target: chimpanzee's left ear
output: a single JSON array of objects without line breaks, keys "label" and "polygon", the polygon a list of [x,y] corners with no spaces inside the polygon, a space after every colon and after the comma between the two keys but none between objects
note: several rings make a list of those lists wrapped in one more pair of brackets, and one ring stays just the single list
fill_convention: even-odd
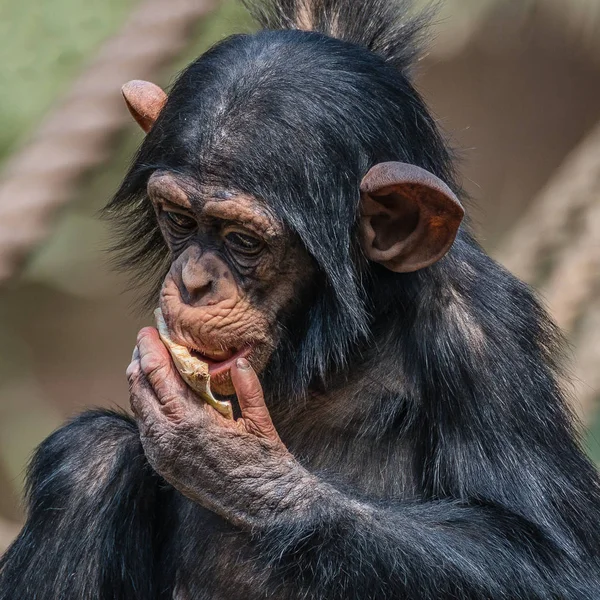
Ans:
[{"label": "chimpanzee's left ear", "polygon": [[395,272],[413,272],[439,261],[452,246],[464,215],[464,210],[459,200],[446,184],[433,174],[417,166],[396,162],[389,162],[375,165],[363,179],[361,185],[361,213],[360,228],[362,247],[367,257]]},{"label": "chimpanzee's left ear", "polygon": [[122,93],[128,108],[133,117],[143,130],[148,133],[154,124],[160,113],[167,101],[167,94],[158,86],[150,82],[139,80],[133,80],[125,84],[122,88]]}]

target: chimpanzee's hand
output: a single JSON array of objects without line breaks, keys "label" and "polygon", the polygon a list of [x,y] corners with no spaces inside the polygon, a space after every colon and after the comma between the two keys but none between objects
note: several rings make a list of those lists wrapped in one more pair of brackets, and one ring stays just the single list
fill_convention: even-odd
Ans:
[{"label": "chimpanzee's hand", "polygon": [[239,525],[259,527],[276,513],[289,508],[298,509],[310,502],[309,496],[314,488],[314,479],[289,453],[277,434],[264,401],[263,393],[256,374],[247,361],[241,359],[232,367],[231,375],[243,416],[236,421],[227,420],[198,397],[182,380],[155,329],[146,327],[140,332],[132,361],[127,370],[132,408],[137,418],[145,454],[154,469],[184,495]]}]

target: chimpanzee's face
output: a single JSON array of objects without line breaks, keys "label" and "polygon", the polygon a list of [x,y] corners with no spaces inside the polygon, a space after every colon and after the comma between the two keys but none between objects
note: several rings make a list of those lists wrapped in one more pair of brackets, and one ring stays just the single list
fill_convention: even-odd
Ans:
[{"label": "chimpanzee's face", "polygon": [[197,357],[209,364],[212,390],[220,394],[228,395],[234,392],[229,375],[229,368],[238,357],[247,357],[258,373],[264,369],[279,340],[278,317],[299,296],[303,283],[310,281],[312,266],[307,253],[292,238],[261,202],[251,197],[221,189],[198,186],[194,181],[162,170],[154,174],[148,182],[148,194],[155,208],[160,227],[171,253],[172,263],[160,295],[160,305],[172,338],[175,342],[192,349]]},{"label": "chimpanzee's face", "polygon": [[[161,231],[170,251],[172,265],[162,287],[160,305],[172,340],[196,352],[209,365],[213,391],[226,396],[235,393],[228,372],[236,358],[247,357],[257,372],[263,372],[276,348],[285,341],[297,341],[306,332],[292,331],[287,340],[283,340],[284,330],[310,321],[317,285],[335,281],[325,279],[324,265],[331,267],[331,259],[313,238],[310,256],[300,241],[300,233],[307,239],[306,224],[313,225],[320,231],[321,220],[332,227],[322,229],[324,237],[349,249],[348,233],[352,227],[365,259],[397,273],[409,273],[428,267],[443,258],[450,251],[465,212],[454,192],[434,174],[415,164],[392,161],[372,165],[364,176],[336,162],[330,154],[330,144],[323,139],[316,146],[319,157],[316,180],[323,183],[311,192],[322,201],[316,204],[312,197],[277,210],[286,213],[285,221],[293,228],[300,222],[305,224],[294,233],[287,230],[263,201],[238,190],[214,186],[183,176],[174,169],[155,172],[148,182],[148,194],[155,208]],[[166,118],[157,135],[163,151],[173,147],[164,134],[169,122],[167,95],[157,86],[148,82],[134,81],[124,85],[123,91],[129,110],[145,132],[151,132],[164,108]],[[356,181],[356,188],[344,202],[344,206],[361,199],[350,215],[348,211],[338,219],[333,211],[322,208],[330,194],[334,197],[339,193],[339,177],[330,181],[325,175],[331,169],[341,169],[345,181]],[[344,264],[345,269],[337,273],[339,278],[348,277],[353,265]],[[175,106],[170,117],[188,123]],[[197,129],[202,121],[192,115],[188,119]],[[350,253],[341,253],[337,259],[351,261]],[[220,177],[221,181],[237,181],[233,175]],[[336,128],[328,121],[324,131],[332,131]],[[147,227],[138,237],[148,236]],[[284,135],[274,137],[279,144]],[[270,149],[269,156],[280,155]],[[306,319],[293,318],[303,313]]]}]

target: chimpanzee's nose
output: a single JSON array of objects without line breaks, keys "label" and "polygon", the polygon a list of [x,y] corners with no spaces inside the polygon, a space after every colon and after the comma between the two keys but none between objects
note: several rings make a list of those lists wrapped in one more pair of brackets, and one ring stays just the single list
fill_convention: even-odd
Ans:
[{"label": "chimpanzee's nose", "polygon": [[197,306],[210,303],[214,289],[214,277],[210,265],[201,264],[206,261],[190,260],[183,266],[181,273],[182,287],[182,298],[185,303],[190,305]]}]

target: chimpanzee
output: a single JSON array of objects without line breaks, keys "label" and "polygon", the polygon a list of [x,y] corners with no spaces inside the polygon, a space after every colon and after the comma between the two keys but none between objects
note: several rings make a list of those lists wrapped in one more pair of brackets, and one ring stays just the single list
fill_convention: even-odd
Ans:
[{"label": "chimpanzee", "polygon": [[580,448],[560,383],[562,339],[529,289],[484,254],[462,222],[463,210],[450,152],[408,74],[423,28],[423,18],[406,19],[406,4],[389,0],[267,0],[254,10],[265,31],[226,38],[189,66],[179,77],[168,96],[153,84],[134,81],[123,88],[130,110],[148,134],[108,210],[121,233],[120,254],[144,282],[157,282],[148,304],[160,303],[171,337],[209,364],[214,393],[233,401],[236,419],[228,420],[202,401],[183,383],[155,329],[142,329],[128,373],[134,418],[110,411],[86,412],[49,437],[36,452],[28,472],[28,522],[0,566],[0,599],[364,599],[600,599],[600,491],[597,473]]}]

